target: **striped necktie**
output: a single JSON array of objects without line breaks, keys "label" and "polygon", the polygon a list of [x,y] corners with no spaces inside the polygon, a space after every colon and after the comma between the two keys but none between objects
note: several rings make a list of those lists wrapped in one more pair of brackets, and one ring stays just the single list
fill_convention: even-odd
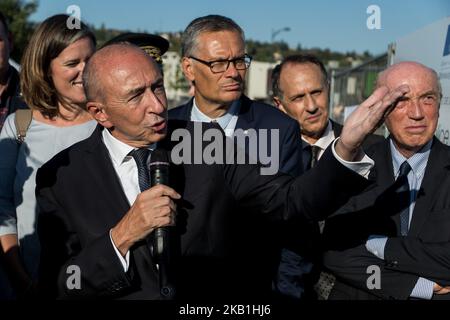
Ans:
[{"label": "striped necktie", "polygon": [[138,171],[139,186],[141,191],[142,192],[149,189],[150,187],[150,179],[147,165],[147,161],[150,151],[149,149],[143,148],[139,148],[141,149],[136,149],[131,152],[130,154],[134,159],[137,165]]},{"label": "striped necktie", "polygon": [[400,214],[400,230],[402,236],[406,236],[408,232],[409,226],[409,210],[411,202],[411,197],[410,188],[407,176],[410,171],[411,171],[411,167],[407,161],[404,161],[400,167],[399,174],[397,180],[400,184],[396,191],[399,195],[399,200],[404,208]]}]

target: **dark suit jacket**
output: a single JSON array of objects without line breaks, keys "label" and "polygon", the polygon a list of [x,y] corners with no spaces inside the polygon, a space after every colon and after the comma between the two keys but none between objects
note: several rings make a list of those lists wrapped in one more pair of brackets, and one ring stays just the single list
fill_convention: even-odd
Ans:
[{"label": "dark suit jacket", "polygon": [[[273,106],[251,100],[243,94],[240,99],[241,107],[236,125],[236,129],[240,129],[244,130],[249,129],[279,129],[279,154],[280,158],[279,171],[296,176],[302,173],[302,169],[299,164],[301,160],[301,143],[299,126],[297,122]],[[169,119],[182,120],[189,121],[193,105],[193,98],[190,101],[185,104],[169,110]],[[271,154],[271,141],[269,135],[267,144],[268,148],[268,154]],[[249,140],[246,140],[245,150],[249,150],[248,146]]]},{"label": "dark suit jacket", "polygon": [[[302,173],[301,158],[302,147],[300,129],[297,121],[291,118],[273,106],[251,100],[243,94],[240,99],[240,109],[236,125],[236,129],[240,129],[244,130],[249,129],[279,129],[279,135],[278,149],[279,159],[279,171],[285,173],[297,176]],[[254,225],[251,227],[260,230],[261,236],[255,238],[260,238],[264,239],[264,244],[256,245],[265,247],[265,252],[260,253],[267,258],[263,265],[270,266],[268,274],[272,273],[272,277],[276,277],[276,269],[279,262],[282,247],[291,247],[290,238],[295,238],[296,248],[296,252],[301,252],[305,255],[310,253],[311,230],[316,226],[313,224],[309,225],[305,223],[299,225],[290,223],[280,224],[275,226],[271,223],[257,219],[252,219]],[[193,98],[190,101],[169,111],[169,119],[190,120],[193,103]],[[270,136],[267,142],[268,154],[272,154]],[[245,143],[246,150],[249,150],[249,142],[248,139]],[[293,271],[294,263],[289,268],[290,272],[301,273]],[[257,144],[259,148],[259,140]]]},{"label": "dark suit jacket", "polygon": [[[350,201],[335,215],[327,219],[325,234],[327,249],[324,259],[326,267],[335,273],[338,279],[331,297],[337,299],[407,299],[420,276],[444,285],[450,285],[450,170],[450,149],[435,138],[432,147],[424,177],[416,202],[408,236],[400,237],[400,223],[399,214],[403,208],[396,198],[394,176],[389,143],[388,139],[372,147],[366,153],[375,160],[375,166],[370,175],[370,179],[376,181],[376,185],[366,192]],[[385,235],[389,237],[385,249],[385,261],[379,259],[365,249],[365,243],[369,235]],[[381,270],[381,290],[368,290],[366,284],[369,275],[366,271],[369,265],[378,265]],[[432,297],[440,299],[450,298],[450,295]]]},{"label": "dark suit jacket", "polygon": [[[266,275],[264,238],[253,227],[251,219],[278,221],[290,218],[307,220],[322,219],[317,213],[328,214],[341,207],[346,199],[367,187],[368,181],[343,166],[332,156],[331,152],[327,152],[318,168],[296,179],[286,175],[260,176],[258,165],[243,165],[223,164],[203,165],[185,164],[171,167],[173,185],[183,198],[178,204],[176,233],[179,237],[179,260],[176,265],[178,298],[189,300],[216,300],[220,297],[254,299],[265,297],[271,290],[271,284]],[[39,216],[38,228],[42,249],[40,271],[40,280],[47,295],[63,298],[104,296],[110,298],[133,299],[160,299],[158,275],[145,241],[138,243],[130,249],[130,270],[125,274],[110,240],[109,231],[126,213],[130,207],[114,170],[107,150],[101,139],[100,126],[91,137],[61,152],[37,171],[37,197],[41,212]],[[66,272],[69,265],[77,265],[81,271],[81,290],[69,290],[65,284],[69,276]],[[192,123],[176,124],[170,121],[169,128],[184,126],[192,133]],[[210,123],[201,125],[206,128],[211,127]]]}]

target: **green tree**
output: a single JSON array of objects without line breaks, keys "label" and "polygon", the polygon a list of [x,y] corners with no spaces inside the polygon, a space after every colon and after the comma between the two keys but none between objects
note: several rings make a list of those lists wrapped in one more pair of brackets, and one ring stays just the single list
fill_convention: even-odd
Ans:
[{"label": "green tree", "polygon": [[25,2],[21,0],[0,0],[0,10],[5,16],[9,24],[9,28],[13,36],[13,50],[10,56],[19,63],[24,50],[33,31],[33,24],[28,21],[29,16],[36,11],[39,2],[36,0]]}]

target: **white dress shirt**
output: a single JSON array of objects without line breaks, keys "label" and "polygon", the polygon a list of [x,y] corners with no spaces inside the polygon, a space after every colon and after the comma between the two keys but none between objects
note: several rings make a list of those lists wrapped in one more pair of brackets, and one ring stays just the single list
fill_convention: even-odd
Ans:
[{"label": "white dress shirt", "polygon": [[[135,202],[137,196],[140,192],[137,165],[133,158],[133,157],[128,154],[135,149],[112,136],[108,129],[104,129],[102,132],[103,141],[108,151],[117,175],[130,206]],[[126,254],[124,258],[114,243],[111,236],[111,229],[110,232],[110,238],[117,255],[121,262],[125,272],[127,272],[129,265],[129,250]]]},{"label": "white dress shirt", "polygon": [[190,121],[201,122],[214,122],[218,123],[225,133],[226,137],[231,137],[234,133],[240,109],[240,100],[235,100],[228,109],[226,113],[219,117],[214,119],[209,117],[202,112],[198,107],[194,97],[193,102],[193,106],[190,117]]}]

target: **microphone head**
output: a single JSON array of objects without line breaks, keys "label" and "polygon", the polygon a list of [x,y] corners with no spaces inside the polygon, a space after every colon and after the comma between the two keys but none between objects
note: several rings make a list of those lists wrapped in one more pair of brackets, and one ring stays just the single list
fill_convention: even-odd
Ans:
[{"label": "microphone head", "polygon": [[159,148],[157,148],[151,153],[150,162],[150,166],[161,165],[169,165],[169,159],[167,151],[163,149]]}]

